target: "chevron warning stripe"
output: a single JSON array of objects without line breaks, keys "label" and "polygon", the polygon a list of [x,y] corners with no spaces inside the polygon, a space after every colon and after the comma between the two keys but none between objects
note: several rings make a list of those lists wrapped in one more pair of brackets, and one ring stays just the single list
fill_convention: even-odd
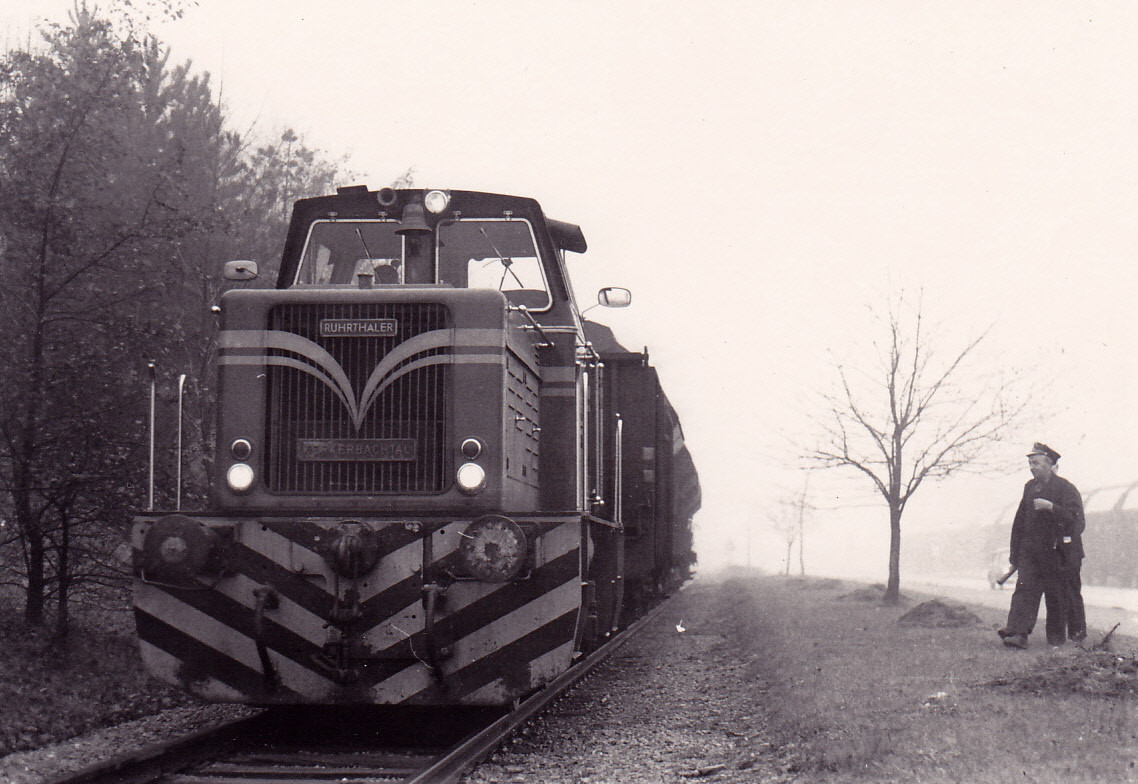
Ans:
[{"label": "chevron warning stripe", "polygon": [[[227,572],[194,588],[136,580],[135,611],[143,659],[153,675],[212,700],[257,703],[300,702],[309,703],[352,702],[435,704],[503,704],[534,690],[564,671],[572,661],[574,636],[581,610],[581,524],[578,518],[540,524],[530,571],[509,583],[438,580],[448,584],[429,627],[422,582],[444,576],[453,562],[466,521],[417,531],[391,524],[380,531],[381,558],[373,572],[354,582],[332,572],[321,551],[333,541],[333,524],[316,521],[236,521],[226,556]],[[352,640],[352,679],[330,666],[329,644],[337,645],[343,635]],[[258,615],[259,598],[267,586],[275,593],[276,602]],[[332,623],[333,614],[347,610],[354,612],[350,623]],[[134,545],[141,552],[146,523],[136,526]],[[345,600],[351,588],[357,600],[349,607]]]}]

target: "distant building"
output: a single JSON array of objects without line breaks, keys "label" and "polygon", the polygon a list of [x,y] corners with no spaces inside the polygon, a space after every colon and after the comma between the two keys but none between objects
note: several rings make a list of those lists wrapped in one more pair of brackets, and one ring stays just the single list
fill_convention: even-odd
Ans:
[{"label": "distant building", "polygon": [[1083,539],[1086,556],[1083,564],[1082,577],[1084,583],[1094,585],[1133,588],[1138,587],[1138,482],[1130,484],[1100,488],[1084,493],[1084,507],[1087,523]]}]

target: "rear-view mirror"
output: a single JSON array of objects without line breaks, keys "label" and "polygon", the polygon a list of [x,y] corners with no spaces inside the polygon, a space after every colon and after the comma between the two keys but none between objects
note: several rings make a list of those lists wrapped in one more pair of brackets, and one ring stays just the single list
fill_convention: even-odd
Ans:
[{"label": "rear-view mirror", "polygon": [[247,260],[235,260],[227,262],[224,266],[223,275],[225,279],[233,281],[246,281],[255,279],[258,275],[258,266],[255,261]]},{"label": "rear-view mirror", "polygon": [[606,307],[619,308],[628,306],[631,302],[631,294],[630,290],[620,287],[606,287],[599,290],[597,300],[599,305]]}]

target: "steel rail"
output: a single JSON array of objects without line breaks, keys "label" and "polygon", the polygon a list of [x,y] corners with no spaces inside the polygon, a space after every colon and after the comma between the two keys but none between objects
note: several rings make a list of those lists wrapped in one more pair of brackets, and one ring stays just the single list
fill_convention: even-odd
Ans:
[{"label": "steel rail", "polygon": [[663,611],[669,602],[662,602],[539,691],[521,702],[516,708],[423,765],[406,760],[385,761],[372,752],[338,754],[336,759],[316,760],[316,766],[302,760],[308,753],[258,752],[252,755],[263,760],[237,758],[231,755],[273,720],[269,710],[207,728],[186,736],[122,754],[80,770],[45,780],[44,784],[96,784],[107,781],[116,784],[146,784],[166,779],[201,782],[242,780],[281,781],[280,775],[265,777],[274,765],[279,773],[295,784],[331,780],[348,781],[398,777],[406,784],[454,784],[467,771],[488,756],[499,743],[585,677]]},{"label": "steel rail", "polygon": [[413,778],[407,780],[404,784],[455,784],[465,772],[482,760],[505,738],[582,679],[664,610],[670,601],[666,599],[577,664],[555,679],[545,688],[521,702],[517,708],[461,743],[436,762]]}]

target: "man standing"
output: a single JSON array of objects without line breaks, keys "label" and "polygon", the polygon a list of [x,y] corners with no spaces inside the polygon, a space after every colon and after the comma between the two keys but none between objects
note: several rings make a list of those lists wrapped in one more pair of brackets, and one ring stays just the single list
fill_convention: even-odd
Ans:
[{"label": "man standing", "polygon": [[1012,525],[1010,562],[1020,573],[1012,599],[1006,628],[998,631],[1005,645],[1021,649],[1027,647],[1027,640],[1035,624],[1042,595],[1046,606],[1046,635],[1049,645],[1061,645],[1069,635],[1074,641],[1085,638],[1086,633],[1079,573],[1083,556],[1081,537],[1085,524],[1081,495],[1074,485],[1056,474],[1056,464],[1061,455],[1048,446],[1037,441],[1028,455],[1029,469],[1033,478],[1027,482]]}]

